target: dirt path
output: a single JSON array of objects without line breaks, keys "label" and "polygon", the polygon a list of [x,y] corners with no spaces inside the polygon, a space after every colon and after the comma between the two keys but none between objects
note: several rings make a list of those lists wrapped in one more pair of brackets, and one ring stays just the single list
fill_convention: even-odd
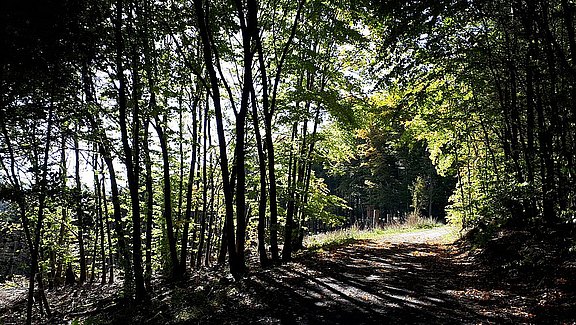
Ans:
[{"label": "dirt path", "polygon": [[394,243],[398,244],[400,243],[423,244],[425,243],[430,244],[439,244],[447,242],[445,237],[451,232],[451,227],[437,227],[435,228],[412,232],[396,234],[384,236],[377,240],[377,242],[384,243]]},{"label": "dirt path", "polygon": [[530,297],[531,293],[519,287],[500,282],[483,271],[472,268],[468,258],[456,255],[449,245],[438,244],[448,232],[446,227],[412,233],[400,234],[369,241],[360,241],[319,255],[304,257],[292,263],[270,270],[256,272],[238,286],[238,293],[232,293],[230,301],[236,301],[226,308],[227,312],[206,315],[205,321],[212,323],[313,324],[431,324],[532,323],[536,320],[531,312],[538,301]]},{"label": "dirt path", "polygon": [[[62,313],[49,324],[72,323],[77,318],[99,324],[367,324],[520,324],[525,323],[576,324],[573,312],[576,302],[573,289],[558,291],[533,278],[527,280],[520,276],[511,282],[509,276],[499,275],[476,261],[475,257],[462,253],[443,238],[450,231],[447,227],[415,232],[383,236],[379,239],[358,241],[320,253],[301,255],[293,262],[269,269],[255,269],[242,281],[232,281],[222,269],[204,270],[179,285],[167,285],[159,281],[152,299],[146,306],[127,306],[120,301],[116,303],[113,292],[102,293],[93,288],[70,288],[63,292],[50,293],[55,309]],[[15,309],[7,310],[14,317],[0,318],[0,323],[13,324],[21,323],[24,303],[24,299]],[[568,274],[558,278],[566,283],[570,283]],[[79,298],[88,307],[76,308]]]}]

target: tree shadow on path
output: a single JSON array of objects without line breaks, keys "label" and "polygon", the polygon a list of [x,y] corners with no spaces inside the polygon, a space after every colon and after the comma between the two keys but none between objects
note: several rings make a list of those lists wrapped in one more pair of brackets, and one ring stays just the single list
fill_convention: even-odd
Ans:
[{"label": "tree shadow on path", "polygon": [[527,314],[509,307],[511,299],[525,304],[529,298],[520,290],[502,285],[477,270],[471,270],[470,264],[464,259],[458,259],[443,246],[428,244],[416,244],[404,243],[396,244],[368,241],[359,241],[351,245],[338,248],[322,254],[302,257],[296,261],[274,269],[256,272],[244,281],[243,286],[250,302],[238,307],[237,323],[328,324],[430,324],[527,323]]}]

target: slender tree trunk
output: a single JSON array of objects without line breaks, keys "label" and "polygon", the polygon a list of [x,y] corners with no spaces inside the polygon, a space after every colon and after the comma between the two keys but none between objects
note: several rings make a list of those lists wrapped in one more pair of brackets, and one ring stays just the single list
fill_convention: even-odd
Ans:
[{"label": "slender tree trunk", "polygon": [[[184,182],[184,168],[185,170],[184,161],[184,145],[183,147],[184,137],[183,108],[182,90],[180,90],[178,101],[178,109],[179,123],[178,134],[179,156],[179,167],[178,190],[178,195],[177,218],[178,222],[182,222],[184,218],[183,219],[182,212],[183,204]],[[178,237],[178,232],[176,232],[176,242]],[[175,230],[179,231],[179,227]],[[178,269],[181,265],[177,265]]]},{"label": "slender tree trunk", "polygon": [[74,135],[75,169],[76,193],[76,198],[75,202],[76,208],[76,214],[78,222],[78,240],[79,250],[80,272],[79,281],[82,285],[86,280],[86,275],[87,271],[86,266],[85,250],[84,239],[84,223],[83,208],[81,203],[82,191],[80,179],[80,170],[79,147],[78,137],[77,135],[79,131],[77,126],[76,128],[76,134]]},{"label": "slender tree trunk", "polygon": [[48,116],[46,136],[46,141],[44,153],[42,169],[41,170],[42,174],[40,179],[38,203],[38,211],[36,225],[34,233],[34,240],[31,244],[30,249],[30,270],[29,279],[28,298],[26,324],[32,324],[32,309],[34,297],[34,287],[35,281],[39,268],[39,255],[41,240],[41,236],[43,225],[47,191],[48,164],[49,158],[52,132],[53,118],[53,108],[50,107]]},{"label": "slender tree trunk", "polygon": [[[90,284],[94,283],[95,278],[96,266],[96,262],[98,249],[98,242],[100,238],[99,237],[98,227],[97,226],[94,230],[94,238],[92,250],[91,270],[90,271]],[[98,221],[98,216],[97,219]]]},{"label": "slender tree trunk", "polygon": [[284,244],[282,252],[282,261],[290,261],[292,257],[292,237],[294,226],[295,190],[297,163],[297,159],[295,156],[293,144],[297,133],[297,122],[294,122],[292,130],[291,143],[292,143],[290,152],[288,178],[287,184],[289,195],[286,212],[286,220],[284,238]]},{"label": "slender tree trunk", "polygon": [[[310,183],[311,182],[312,164],[312,159],[316,142],[317,131],[320,120],[320,106],[317,106],[315,114],[313,129],[310,138],[309,145],[302,168],[303,173],[303,180],[302,182],[304,186],[302,193],[303,197],[300,201],[301,202],[299,210],[300,212],[300,224],[297,233],[298,235],[294,247],[295,252],[303,247],[303,242],[305,233],[304,228],[305,228],[306,216],[303,207],[308,203]],[[321,88],[323,89],[323,85]]]},{"label": "slender tree trunk", "polygon": [[123,290],[126,295],[130,295],[133,290],[133,279],[131,259],[124,229],[124,223],[122,219],[122,212],[120,202],[119,192],[116,177],[113,161],[108,151],[102,143],[100,146],[100,151],[109,171],[110,179],[111,196],[112,200],[115,228],[115,232],[117,239],[118,250],[120,257],[120,264],[124,274]]},{"label": "slender tree trunk", "polygon": [[274,142],[272,136],[272,115],[268,113],[265,119],[265,141],[267,156],[269,182],[268,180],[269,193],[268,191],[270,206],[270,236],[271,256],[273,261],[279,261],[278,235],[279,226],[278,221],[278,210],[277,187],[275,164],[276,166],[275,157]]},{"label": "slender tree trunk", "polygon": [[93,167],[94,185],[94,189],[96,196],[96,201],[98,229],[100,233],[100,245],[101,267],[101,285],[105,284],[107,275],[106,268],[105,239],[104,238],[104,220],[102,205],[103,202],[102,197],[102,192],[100,184],[100,181],[97,170],[98,170],[98,158],[96,149],[97,145],[95,143],[94,148]]},{"label": "slender tree trunk", "polygon": [[[104,215],[106,228],[108,249],[109,266],[108,264],[109,272],[108,283],[114,283],[114,266],[115,264],[113,251],[112,246],[111,229],[109,219],[109,215],[105,183],[105,178],[103,175],[101,187],[102,191],[102,200],[104,208]],[[101,170],[101,174],[104,175],[104,160],[101,155],[101,164],[102,168]],[[120,243],[118,246],[120,247]]]},{"label": "slender tree trunk", "polygon": [[[574,110],[571,111],[568,109],[566,116],[563,120],[563,122],[567,131],[568,141],[571,145],[571,147],[567,147],[567,168],[566,172],[569,176],[569,184],[566,185],[572,189],[571,194],[572,198],[569,207],[572,211],[576,210],[576,201],[574,198],[574,192],[576,177],[576,171],[573,154],[576,148],[576,144],[574,132],[574,126],[576,123]],[[575,4],[566,0],[561,0],[565,29],[567,33],[569,46],[572,72],[576,67],[576,41],[574,23]],[[576,101],[576,79],[571,81],[572,86],[570,88],[570,97],[572,102]],[[572,132],[570,132],[570,124],[572,127]]]},{"label": "slender tree trunk", "polygon": [[258,240],[258,248],[260,263],[263,267],[269,266],[269,262],[266,250],[265,241],[266,213],[267,190],[266,177],[266,158],[264,153],[262,140],[260,130],[260,126],[258,122],[258,113],[256,97],[254,88],[252,87],[251,91],[252,99],[252,119],[256,140],[257,154],[258,152],[259,172],[260,192],[258,212],[258,224],[257,228]]},{"label": "slender tree trunk", "polygon": [[[240,25],[240,29],[242,37],[243,59],[243,76],[242,89],[239,109],[236,116],[236,145],[235,150],[236,172],[236,189],[235,193],[236,205],[236,221],[237,225],[236,246],[236,261],[230,260],[231,268],[236,268],[238,277],[245,272],[246,267],[245,262],[245,244],[247,220],[246,211],[246,185],[245,152],[246,121],[251,91],[253,87],[252,65],[254,56],[254,52],[252,49],[252,41],[257,32],[258,3],[254,0],[248,0],[245,8],[243,1],[237,0],[235,2]],[[237,264],[232,267],[232,263]]]},{"label": "slender tree trunk", "polygon": [[220,164],[225,204],[226,217],[226,236],[230,239],[228,242],[228,248],[230,259],[230,263],[231,273],[236,277],[243,271],[237,269],[238,264],[233,240],[235,236],[233,217],[234,213],[234,206],[232,189],[230,185],[230,175],[228,165],[227,143],[224,131],[223,118],[220,95],[219,82],[213,62],[213,55],[209,35],[207,18],[206,17],[204,4],[202,0],[193,0],[197,19],[200,37],[202,41],[203,55],[204,62],[209,76],[214,107],[220,153]]},{"label": "slender tree trunk", "polygon": [[[153,217],[154,205],[154,198],[152,172],[152,163],[150,158],[149,141],[150,114],[148,113],[144,127],[144,145],[145,157],[144,155],[145,163],[146,213],[146,239],[145,246],[146,254],[145,273],[144,278],[145,286],[149,291],[151,287],[152,269],[152,242],[153,238],[152,233],[154,226]],[[144,66],[148,81],[148,88],[151,97],[149,103],[149,112],[156,112],[156,93],[155,86],[156,70],[154,53],[154,38],[149,27],[149,22],[153,20],[152,1],[145,0],[142,7],[136,4],[136,12],[137,16],[142,17],[141,23],[140,38],[143,50]]]},{"label": "slender tree trunk", "polygon": [[545,115],[540,93],[537,93],[536,103],[535,108],[536,108],[538,128],[539,129],[538,136],[540,147],[539,153],[540,163],[540,174],[542,181],[542,189],[543,211],[545,217],[548,218],[554,214],[554,202],[552,182],[553,174],[550,173],[553,171],[551,160],[551,142],[549,134],[547,130],[545,119]]},{"label": "slender tree trunk", "polygon": [[[548,128],[547,137],[549,153],[545,158],[546,177],[543,181],[547,183],[547,188],[548,192],[546,194],[551,202],[544,202],[547,209],[544,213],[544,221],[550,224],[554,224],[558,221],[555,207],[555,203],[558,203],[561,211],[564,211],[567,206],[565,195],[565,186],[567,182],[564,176],[554,158],[554,153],[563,154],[568,150],[562,150],[566,145],[565,134],[562,129],[562,123],[559,118],[558,95],[558,81],[555,56],[554,42],[552,33],[549,28],[547,5],[544,5],[541,21],[541,28],[544,34],[544,52],[546,60],[546,67],[548,74],[547,78],[549,81],[549,91],[546,96],[548,100],[548,108],[547,113],[550,124]],[[569,153],[570,159],[563,155],[564,161],[570,160],[574,153]],[[555,144],[555,138],[560,140],[559,149]]]},{"label": "slender tree trunk", "polygon": [[52,316],[51,309],[45,293],[44,283],[43,276],[43,269],[41,266],[37,275],[38,287],[38,292],[37,296],[40,298],[39,304],[41,312],[41,314],[44,308],[48,319]]},{"label": "slender tree trunk", "polygon": [[192,111],[192,149],[186,194],[186,209],[184,219],[183,233],[181,239],[180,267],[180,271],[183,275],[186,271],[186,264],[188,252],[188,239],[189,229],[192,211],[192,205],[193,191],[195,167],[197,152],[198,123],[196,111],[199,109],[199,97],[196,97],[193,102]]},{"label": "slender tree trunk", "polygon": [[154,200],[152,172],[152,164],[150,156],[149,143],[149,119],[147,119],[144,129],[144,135],[143,144],[145,164],[145,177],[146,199],[146,241],[145,246],[146,251],[145,274],[145,284],[149,292],[151,288],[152,268],[152,241]]},{"label": "slender tree trunk", "polygon": [[179,265],[176,244],[176,240],[174,233],[172,214],[172,205],[171,188],[170,171],[168,145],[168,139],[162,128],[167,126],[167,117],[165,114],[163,123],[157,116],[155,126],[159,138],[163,159],[164,197],[164,216],[166,224],[167,235],[170,255],[172,280],[177,280],[180,278]]},{"label": "slender tree trunk", "polygon": [[[526,56],[526,123],[527,145],[525,152],[525,156],[527,172],[527,180],[531,190],[535,192],[535,170],[534,166],[535,150],[535,144],[534,135],[536,131],[535,125],[534,108],[534,72],[537,68],[533,62],[532,59],[536,57],[536,44],[537,40],[533,37],[532,23],[528,17],[526,17],[524,22],[525,28],[528,28],[528,37],[530,41],[528,46],[528,50]],[[527,212],[527,218],[530,220],[536,216],[537,212],[536,195],[532,194],[529,200]]]},{"label": "slender tree trunk", "polygon": [[[115,225],[115,231],[117,238],[118,252],[120,256],[120,263],[124,272],[124,290],[126,294],[132,293],[132,270],[128,248],[125,238],[121,212],[119,195],[113,161],[111,154],[110,145],[105,133],[102,129],[102,124],[97,116],[87,115],[93,132],[96,136],[98,149],[101,158],[105,163],[109,172]],[[109,282],[114,283],[114,259],[112,251],[112,243],[110,231],[110,225],[108,221],[108,207],[106,201],[105,187],[103,182],[102,187],[102,201],[104,204],[104,209],[106,216],[106,224],[107,230],[110,261],[110,273]],[[82,76],[84,91],[87,103],[97,104],[95,96],[93,92],[93,82],[88,72],[88,65],[84,63],[82,71]],[[104,174],[104,165],[102,162],[102,174]]]},{"label": "slender tree trunk", "polygon": [[228,251],[228,243],[227,239],[226,232],[227,227],[226,220],[222,223],[222,228],[220,232],[219,252],[218,254],[217,263],[220,265],[224,264],[226,259],[226,255]]},{"label": "slender tree trunk", "polygon": [[[260,76],[262,81],[264,121],[265,133],[264,137],[267,155],[268,171],[268,180],[270,208],[270,235],[271,257],[274,262],[279,261],[278,236],[278,214],[277,189],[275,167],[274,140],[273,142],[272,131],[273,118],[275,113],[277,92],[284,63],[288,54],[293,41],[295,37],[302,10],[307,0],[299,1],[297,12],[294,19],[289,37],[284,45],[280,59],[278,63],[274,79],[271,85],[267,73],[262,44],[257,25],[254,27],[255,31],[253,36],[256,43],[256,48],[258,53]],[[271,92],[269,86],[272,86]]]},{"label": "slender tree trunk", "polygon": [[[65,193],[67,189],[67,177],[66,154],[66,138],[64,126],[62,130],[61,141],[60,171],[62,193]],[[58,239],[57,243],[59,247],[64,247],[65,239],[67,235],[68,213],[66,206],[64,203],[61,208],[61,213],[62,213],[59,232]],[[63,256],[58,258],[56,270],[54,276],[54,278],[61,280],[63,265]],[[67,200],[66,196],[63,196],[63,200]]]},{"label": "slender tree trunk", "polygon": [[204,246],[205,235],[207,224],[206,226],[207,212],[207,194],[208,189],[207,184],[208,184],[207,177],[207,141],[208,135],[210,131],[208,127],[209,125],[208,121],[209,119],[208,109],[209,105],[207,100],[204,116],[204,123],[203,130],[204,128],[203,145],[203,153],[202,175],[203,179],[202,182],[203,186],[202,193],[202,211],[200,217],[200,228],[199,241],[197,253],[196,258],[196,264],[199,268],[202,264],[202,253]]},{"label": "slender tree trunk", "polygon": [[[141,226],[139,200],[139,191],[137,169],[135,164],[136,156],[130,146],[127,125],[127,108],[126,83],[124,75],[123,60],[124,48],[122,32],[123,20],[123,0],[117,0],[116,5],[115,33],[116,49],[116,72],[119,84],[118,91],[118,102],[121,137],[131,201],[132,219],[132,241],[135,288],[135,297],[137,301],[143,300],[146,296],[146,289],[144,283],[144,274],[142,264],[142,247],[140,234],[141,232]],[[136,129],[139,122],[138,111],[134,110],[132,119]],[[137,152],[138,143],[134,141],[133,146]],[[134,134],[139,134],[135,130]]]},{"label": "slender tree trunk", "polygon": [[[307,120],[303,122],[302,131],[302,143],[300,152],[297,160],[298,164],[297,169],[297,174],[295,175],[294,188],[294,197],[295,199],[293,211],[293,224],[291,248],[293,252],[299,249],[299,243],[298,241],[300,232],[304,225],[304,217],[301,212],[304,199],[303,197],[305,188],[305,176],[310,157],[308,155],[308,143],[307,145],[308,136],[307,132],[308,128],[308,122]],[[313,144],[310,144],[311,147],[313,151]]]},{"label": "slender tree trunk", "polygon": [[434,188],[433,184],[433,180],[430,174],[428,177],[428,218],[433,218],[432,214],[433,198],[433,192]]},{"label": "slender tree trunk", "polygon": [[210,156],[210,178],[209,176],[210,182],[210,213],[209,215],[210,217],[208,229],[208,235],[206,252],[205,265],[208,266],[210,265],[211,254],[213,235],[214,230],[213,225],[215,216],[214,213],[214,205],[215,191],[214,170],[214,166],[212,154]]},{"label": "slender tree trunk", "polygon": [[[199,235],[200,220],[201,216],[200,211],[200,206],[201,205],[197,204],[194,211],[192,221],[192,237],[190,250],[191,250],[190,266],[193,268],[197,267],[196,262],[197,261],[196,257],[198,253],[197,244],[197,238]],[[198,111],[198,126],[197,133],[198,137],[195,140],[197,144],[198,148],[197,147],[198,152],[197,159],[195,163],[198,167],[196,172],[195,181],[195,187],[197,191],[199,191],[201,182],[201,171],[200,167],[201,163],[201,157],[199,154],[200,149],[200,145],[203,134],[203,123],[200,122],[204,120],[203,119],[202,111],[199,106]],[[208,105],[209,97],[207,93],[206,100],[206,105]]]}]

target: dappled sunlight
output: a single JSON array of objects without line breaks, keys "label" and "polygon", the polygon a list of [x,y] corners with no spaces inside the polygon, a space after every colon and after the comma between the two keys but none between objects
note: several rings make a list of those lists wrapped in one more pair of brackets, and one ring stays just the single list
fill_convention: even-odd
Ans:
[{"label": "dappled sunlight", "polygon": [[[466,265],[442,245],[421,243],[387,243],[366,240],[347,246],[320,253],[321,258],[302,258],[286,265],[255,274],[246,280],[246,289],[259,302],[255,306],[265,307],[269,310],[274,310],[274,319],[279,322],[318,323],[336,323],[375,324],[384,322],[397,323],[467,323],[488,322],[523,322],[528,320],[529,312],[520,310],[514,311],[501,307],[508,300],[525,298],[512,291],[486,286],[477,275],[468,274]],[[499,312],[486,312],[487,302]],[[252,307],[251,313],[257,313],[257,308]]]}]

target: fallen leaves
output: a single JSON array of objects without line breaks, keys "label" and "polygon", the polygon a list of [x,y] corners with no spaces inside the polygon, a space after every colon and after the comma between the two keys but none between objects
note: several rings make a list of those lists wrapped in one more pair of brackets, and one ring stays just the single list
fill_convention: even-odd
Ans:
[{"label": "fallen leaves", "polygon": [[426,252],[418,250],[414,251],[413,251],[409,254],[412,256],[436,256],[439,254],[435,252]]},{"label": "fallen leaves", "polygon": [[486,291],[479,290],[474,288],[467,288],[469,289],[461,290],[449,290],[448,293],[456,297],[461,298],[465,298],[478,301],[488,301],[492,299],[491,296],[490,292]]}]

